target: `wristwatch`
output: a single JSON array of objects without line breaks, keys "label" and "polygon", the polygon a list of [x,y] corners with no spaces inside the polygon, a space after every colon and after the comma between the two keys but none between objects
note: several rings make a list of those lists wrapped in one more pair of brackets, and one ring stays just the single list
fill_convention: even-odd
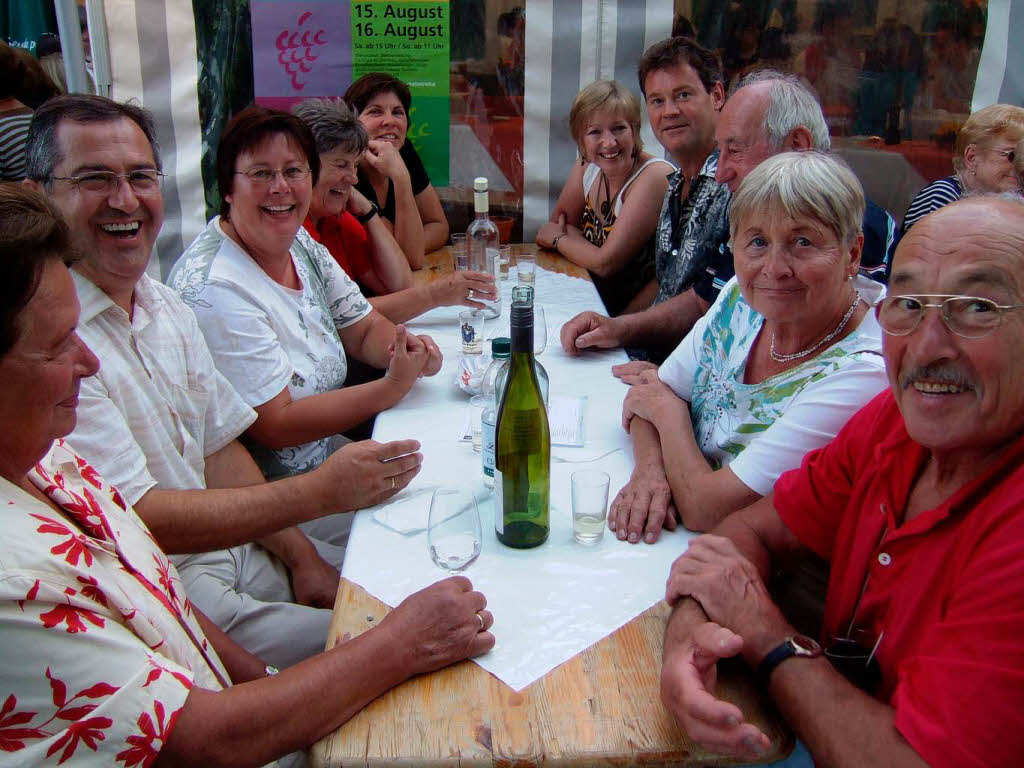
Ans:
[{"label": "wristwatch", "polygon": [[366,223],[375,216],[380,214],[380,210],[377,204],[370,200],[370,210],[363,214],[357,215],[355,217],[358,222],[362,224]]},{"label": "wristwatch", "polygon": [[804,635],[794,635],[787,638],[764,657],[757,668],[757,675],[763,685],[768,686],[771,674],[778,665],[791,657],[816,658],[822,654],[822,649],[818,642],[811,638]]},{"label": "wristwatch", "polygon": [[562,232],[555,236],[552,240],[552,250],[557,251],[557,246],[560,239],[564,237],[567,233]]}]

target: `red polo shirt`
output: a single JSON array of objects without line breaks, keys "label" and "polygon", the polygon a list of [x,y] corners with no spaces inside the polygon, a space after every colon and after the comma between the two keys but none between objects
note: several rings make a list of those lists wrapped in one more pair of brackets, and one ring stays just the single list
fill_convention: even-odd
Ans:
[{"label": "red polo shirt", "polygon": [[[882,671],[881,689],[874,693],[894,707],[896,728],[930,766],[955,768],[1020,765],[1024,759],[1024,434],[995,463],[938,507],[924,512],[905,525],[901,521],[912,485],[928,458],[927,451],[910,439],[891,392],[886,390],[856,414],[830,444],[807,455],[800,468],[781,475],[774,489],[774,503],[782,519],[802,543],[832,562],[825,612],[824,641],[845,632],[850,621],[882,638],[876,654]],[[862,588],[865,592],[853,616]]]},{"label": "red polo shirt", "polygon": [[315,241],[324,245],[348,276],[360,284],[365,274],[373,270],[371,258],[371,247],[367,231],[350,212],[346,210],[336,217],[329,216],[321,219],[318,227],[308,215],[303,225]]}]

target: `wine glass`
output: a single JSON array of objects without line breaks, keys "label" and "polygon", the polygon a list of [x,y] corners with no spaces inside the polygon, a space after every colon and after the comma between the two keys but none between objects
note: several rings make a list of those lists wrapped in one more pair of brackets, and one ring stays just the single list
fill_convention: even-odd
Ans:
[{"label": "wine glass", "polygon": [[535,356],[540,355],[546,348],[548,339],[548,335],[545,312],[543,307],[535,304],[534,309],[534,352]]},{"label": "wine glass", "polygon": [[440,487],[433,492],[429,513],[427,535],[430,556],[436,565],[448,571],[462,571],[478,557],[482,544],[481,525],[476,499],[470,491],[452,487]]}]

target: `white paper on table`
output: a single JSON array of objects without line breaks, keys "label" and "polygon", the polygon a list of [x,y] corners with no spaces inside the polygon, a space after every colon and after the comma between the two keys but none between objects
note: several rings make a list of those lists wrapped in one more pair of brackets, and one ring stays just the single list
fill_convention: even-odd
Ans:
[{"label": "white paper on table", "polygon": [[367,509],[375,521],[384,527],[403,535],[424,531],[427,527],[431,498],[438,485],[422,485],[415,488],[407,487],[386,502]]},{"label": "white paper on table", "polygon": [[583,422],[584,408],[586,401],[585,397],[557,395],[551,397],[548,412],[548,419],[552,445],[575,447],[582,447],[584,443],[583,436]]},{"label": "white paper on table", "polygon": [[[550,344],[542,359],[550,376],[552,400],[562,394],[588,396],[584,447],[560,447],[551,454],[551,532],[547,543],[533,550],[512,550],[498,543],[493,532],[493,499],[482,483],[481,456],[453,434],[466,418],[467,397],[450,383],[462,346],[456,332],[457,307],[439,307],[408,323],[411,332],[431,334],[446,356],[439,375],[419,380],[400,403],[377,417],[373,438],[382,442],[410,437],[420,440],[423,466],[407,493],[430,484],[461,487],[474,492],[478,497],[483,534],[482,553],[464,573],[486,595],[495,620],[496,647],[475,662],[518,691],[611,633],[662,599],[670,564],[685,549],[692,535],[685,531],[666,532],[655,545],[620,543],[607,530],[601,543],[587,548],[572,540],[570,476],[582,463],[610,474],[610,500],[629,479],[633,466],[631,444],[620,423],[621,403],[628,387],[610,374],[611,365],[627,361],[622,350],[596,350],[570,358],[558,344]],[[356,514],[341,575],[392,607],[414,592],[449,575],[430,560],[425,530],[401,535],[378,523],[370,509]],[[590,282],[538,269],[537,300],[545,304],[551,339],[557,338],[560,325],[583,310],[602,310],[596,291]],[[420,496],[418,525],[425,527],[431,498]],[[503,301],[501,324],[508,323],[508,300]],[[504,299],[512,281],[502,282]]]}]

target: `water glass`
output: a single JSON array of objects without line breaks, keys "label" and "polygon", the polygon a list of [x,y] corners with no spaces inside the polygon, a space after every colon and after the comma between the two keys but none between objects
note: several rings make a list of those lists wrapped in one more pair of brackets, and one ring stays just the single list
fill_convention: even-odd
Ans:
[{"label": "water glass", "polygon": [[477,453],[481,453],[482,449],[482,417],[484,409],[489,405],[493,403],[493,397],[482,395],[476,395],[471,398],[470,403],[470,431],[473,449]]},{"label": "water glass", "polygon": [[473,309],[459,312],[459,329],[462,346],[463,355],[480,355],[483,351],[484,329],[485,318],[481,310]]},{"label": "water glass", "polygon": [[503,245],[498,247],[498,255],[495,262],[495,278],[502,281],[507,280],[509,275],[509,268],[512,258],[512,246],[508,245]]},{"label": "water glass", "polygon": [[595,470],[582,470],[573,473],[571,477],[571,488],[573,515],[573,537],[578,543],[589,545],[597,544],[602,538],[606,522],[608,495],[610,479],[607,473]]},{"label": "water glass", "polygon": [[436,565],[448,571],[462,571],[478,557],[482,546],[481,524],[476,499],[470,491],[452,487],[440,487],[433,492],[429,513],[427,535],[430,556]]},{"label": "water glass", "polygon": [[536,257],[534,254],[521,252],[517,258],[517,262],[518,280],[519,284],[533,285],[535,281],[536,267]]},{"label": "water glass", "polygon": [[544,308],[535,304],[534,309],[534,332],[533,336],[534,342],[534,355],[540,355],[546,349],[548,337],[548,332],[546,322],[546,317]]},{"label": "water glass", "polygon": [[456,233],[451,235],[452,251],[456,271],[464,271],[469,269],[469,260],[467,236],[463,233]]}]

